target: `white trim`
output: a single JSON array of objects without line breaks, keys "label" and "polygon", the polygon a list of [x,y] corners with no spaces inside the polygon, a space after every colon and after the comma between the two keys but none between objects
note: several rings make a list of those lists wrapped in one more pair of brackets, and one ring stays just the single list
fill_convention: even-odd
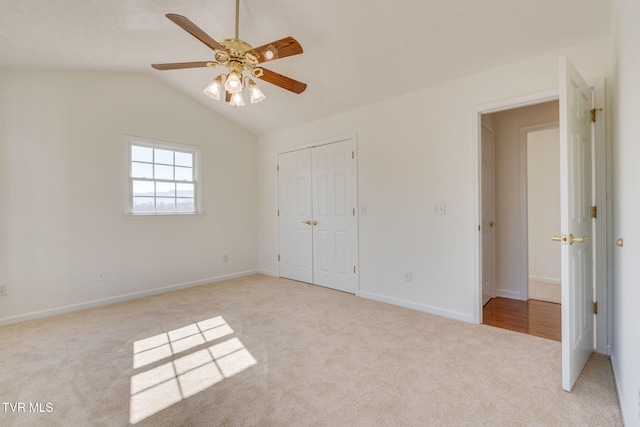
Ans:
[{"label": "white trim", "polygon": [[605,86],[606,82],[603,78],[591,84],[594,103],[593,107],[602,110],[597,112],[597,120],[593,129],[595,142],[593,156],[595,169],[593,187],[595,204],[598,208],[598,215],[595,221],[594,242],[594,260],[595,270],[594,283],[600,285],[594,287],[594,300],[598,302],[598,314],[595,318],[596,351],[606,355],[610,355],[611,341],[613,336],[612,327],[613,323],[611,311],[612,291],[609,265],[611,261],[612,241],[606,238],[610,233],[609,223],[610,199],[607,195],[611,194],[610,190],[609,145],[607,141],[606,120],[607,113],[605,95]]},{"label": "white trim", "polygon": [[529,281],[533,281],[557,285],[561,285],[561,281],[560,278],[553,278],[538,276],[529,276],[528,279]]},{"label": "white trim", "polygon": [[272,277],[279,277],[278,272],[276,271],[267,270],[263,269],[258,269],[257,272],[257,274],[261,274]]},{"label": "white trim", "polygon": [[258,270],[250,270],[241,272],[208,278],[195,281],[171,285],[153,289],[125,294],[117,296],[95,300],[38,311],[19,315],[0,318],[0,326],[4,326],[16,323],[82,310],[146,297],[175,291],[192,287],[210,284],[241,277],[257,274]]},{"label": "white trim", "polygon": [[528,287],[529,261],[528,226],[528,134],[533,132],[559,128],[559,121],[554,121],[528,126],[523,126],[519,128],[520,172],[520,241],[521,242],[520,253],[519,287],[520,291],[519,299],[525,301],[529,299],[529,291]]},{"label": "white trim", "polygon": [[473,317],[467,314],[448,310],[445,310],[435,307],[397,298],[388,297],[386,296],[364,291],[362,291],[355,295],[363,298],[396,306],[402,307],[427,313],[456,320],[458,320],[470,323],[476,323]]},{"label": "white trim", "polygon": [[495,293],[497,297],[501,297],[511,299],[518,300],[522,300],[520,292],[512,290],[506,290],[496,289]]},{"label": "white trim", "polygon": [[617,358],[613,349],[611,349],[610,353],[612,372],[613,370],[613,377],[616,394],[622,418],[623,426],[632,426],[631,420],[625,417],[625,407],[621,398],[623,395],[623,391],[621,390],[619,382],[618,383],[617,378],[621,378],[619,373],[616,368],[618,365],[619,367]]},{"label": "white trim", "polygon": [[353,139],[356,143],[357,148],[357,133],[353,133],[347,134],[310,142],[303,143],[298,145],[282,148],[276,153],[276,160],[278,155],[286,153],[319,146],[351,140]]}]

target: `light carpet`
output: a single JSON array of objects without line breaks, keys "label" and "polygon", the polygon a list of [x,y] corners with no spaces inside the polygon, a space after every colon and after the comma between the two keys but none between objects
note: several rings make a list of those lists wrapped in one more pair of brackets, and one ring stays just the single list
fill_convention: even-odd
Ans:
[{"label": "light carpet", "polygon": [[[571,394],[561,390],[561,343],[483,325],[470,324],[376,302],[313,285],[257,275],[0,328],[0,401],[13,404],[7,409],[0,408],[0,425],[15,426],[127,426],[423,426],[622,426],[609,358],[594,353]],[[11,412],[19,402],[27,405],[25,412]]]}]

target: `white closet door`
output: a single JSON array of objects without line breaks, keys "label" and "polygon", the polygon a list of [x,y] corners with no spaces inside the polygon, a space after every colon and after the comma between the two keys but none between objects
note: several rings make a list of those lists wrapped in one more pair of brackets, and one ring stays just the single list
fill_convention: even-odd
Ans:
[{"label": "white closet door", "polygon": [[357,201],[355,155],[355,139],[348,140],[282,154],[278,158],[279,240],[280,276],[352,293],[357,293],[357,224],[356,213]]},{"label": "white closet door", "polygon": [[320,285],[352,293],[357,291],[356,269],[357,247],[356,195],[355,168],[355,141],[349,140],[313,148],[312,155],[313,199],[313,239],[314,283]]},{"label": "white closet door", "polygon": [[279,240],[280,276],[313,284],[312,229],[312,190],[311,167],[311,153],[310,149],[306,149],[278,155],[278,187],[279,209],[278,224]]}]

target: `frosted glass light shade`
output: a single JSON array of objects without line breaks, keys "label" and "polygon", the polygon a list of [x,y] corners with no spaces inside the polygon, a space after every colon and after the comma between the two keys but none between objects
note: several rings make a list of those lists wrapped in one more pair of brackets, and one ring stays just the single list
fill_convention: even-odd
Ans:
[{"label": "frosted glass light shade", "polygon": [[245,105],[243,97],[241,91],[237,93],[233,94],[230,99],[229,104],[234,107],[243,106]]},{"label": "frosted glass light shade", "polygon": [[267,97],[264,94],[253,80],[249,79],[249,83],[250,101],[253,105],[254,104],[258,103],[262,101]]},{"label": "frosted glass light shade", "polygon": [[242,76],[235,71],[231,71],[227,78],[224,86],[226,91],[232,94],[235,94],[241,92],[243,88],[242,81]]},{"label": "frosted glass light shade", "polygon": [[204,94],[215,100],[220,100],[221,91],[222,83],[222,74],[213,79],[211,83],[203,90]]}]

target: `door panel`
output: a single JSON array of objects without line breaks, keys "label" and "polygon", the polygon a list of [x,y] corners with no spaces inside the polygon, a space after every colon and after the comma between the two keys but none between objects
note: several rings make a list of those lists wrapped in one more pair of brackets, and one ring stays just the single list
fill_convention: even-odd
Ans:
[{"label": "door panel", "polygon": [[279,228],[280,276],[309,283],[313,283],[313,259],[311,251],[312,243],[312,225],[305,222],[311,220],[312,216],[311,202],[312,198],[311,163],[311,153],[307,150],[302,150],[278,155],[279,174],[278,172]]},{"label": "door panel", "polygon": [[355,150],[355,142],[351,140],[314,147],[312,159],[313,163],[312,170],[314,189],[314,221],[318,221],[314,228],[314,265],[319,266],[314,272],[314,279],[316,284],[352,293],[357,291],[357,277],[354,270],[357,256],[357,224],[355,214],[356,203],[355,162],[352,154]]},{"label": "door panel", "polygon": [[[592,141],[589,114],[591,107],[591,89],[564,55],[560,60],[560,132],[561,192],[561,232],[564,238],[561,248],[562,304],[562,381],[563,389],[570,391],[594,349],[594,320],[591,308],[593,297],[593,238],[591,213],[592,199]],[[573,237],[585,240],[571,244]]]}]

